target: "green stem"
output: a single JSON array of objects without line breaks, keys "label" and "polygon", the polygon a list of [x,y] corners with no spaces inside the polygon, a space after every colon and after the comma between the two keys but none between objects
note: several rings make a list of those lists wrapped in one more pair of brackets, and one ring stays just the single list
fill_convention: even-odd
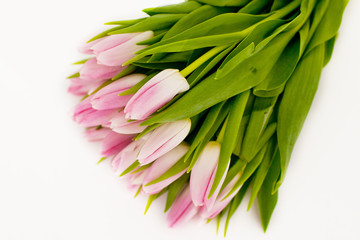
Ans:
[{"label": "green stem", "polygon": [[190,74],[200,66],[208,60],[228,47],[228,45],[224,46],[217,46],[210,50],[192,63],[181,71],[180,72],[182,76],[186,77]]}]

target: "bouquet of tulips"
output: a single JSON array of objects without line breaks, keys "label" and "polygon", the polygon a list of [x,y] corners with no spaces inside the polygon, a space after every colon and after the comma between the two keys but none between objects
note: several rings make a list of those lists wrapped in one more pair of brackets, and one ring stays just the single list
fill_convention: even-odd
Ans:
[{"label": "bouquet of tulips", "polygon": [[94,37],[81,47],[80,51],[91,56],[75,64],[83,64],[78,72],[69,77],[71,84],[68,92],[82,97],[73,114],[74,121],[86,128],[86,135],[89,141],[102,141],[102,160],[110,157],[113,170],[121,176],[126,176],[130,186],[137,189],[137,194],[141,193],[150,196],[146,210],[154,200],[167,192],[166,208],[169,225],[173,226],[197,216],[206,220],[226,218],[225,233],[230,220],[246,193],[250,193],[249,209],[257,198],[263,229],[267,227],[278,198],[278,190],[284,179],[294,145],[307,115],[316,91],[322,69],[330,59],[347,0],[193,0],[177,4],[143,10],[148,16],[140,19],[109,22],[114,27]]}]

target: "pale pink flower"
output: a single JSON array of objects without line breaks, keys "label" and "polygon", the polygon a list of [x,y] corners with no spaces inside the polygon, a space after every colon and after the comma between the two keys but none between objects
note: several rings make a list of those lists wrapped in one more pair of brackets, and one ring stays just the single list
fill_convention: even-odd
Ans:
[{"label": "pale pink flower", "polygon": [[110,120],[110,128],[114,131],[118,133],[125,134],[130,134],[139,133],[146,129],[146,126],[140,126],[139,124],[143,122],[141,121],[129,121],[129,120],[125,118],[125,115],[123,111],[121,111]]},{"label": "pale pink flower", "polygon": [[178,70],[172,69],[164,70],[156,75],[137,91],[127,104],[124,111],[128,119],[144,120],[153,113],[170,101],[176,94],[189,90],[189,85],[186,79],[182,76]]},{"label": "pale pink flower", "polygon": [[201,217],[204,219],[211,219],[215,217],[226,207],[239,191],[241,187],[241,186],[237,188],[234,192],[227,197],[226,197],[234,187],[236,183],[237,183],[241,176],[241,174],[237,174],[222,190],[218,196],[215,202],[211,208],[203,207],[201,211]]},{"label": "pale pink flower", "polygon": [[112,159],[111,163],[113,170],[120,174],[133,164],[137,159],[138,154],[145,141],[146,138],[140,138],[139,140],[133,141],[128,145]]},{"label": "pale pink flower", "polygon": [[96,44],[105,39],[103,38],[99,38],[101,39],[97,39],[93,41],[82,44],[78,49],[80,53],[87,54],[93,54],[94,52],[91,48]]},{"label": "pale pink flower", "polygon": [[99,81],[90,81],[79,78],[70,78],[71,84],[68,89],[68,92],[74,95],[79,96],[85,96],[85,95],[90,93],[99,87],[105,80]]},{"label": "pale pink flower", "polygon": [[84,134],[88,141],[92,142],[96,141],[100,141],[104,139],[111,131],[111,129],[109,128],[103,127],[99,129],[95,127],[90,128],[86,129]]},{"label": "pale pink flower", "polygon": [[215,191],[210,199],[208,197],[214,181],[215,176],[220,154],[221,144],[217,142],[212,141],[207,144],[197,160],[194,166],[191,171],[190,182],[190,187],[191,195],[194,205],[199,206],[203,206],[204,204],[209,207],[213,205],[218,194],[221,188],[223,182],[225,179],[226,171]]},{"label": "pale pink flower", "polygon": [[108,66],[100,64],[98,64],[96,58],[92,58],[88,60],[87,60],[80,69],[79,74],[80,74],[80,78],[89,81],[99,81],[111,79],[126,68],[127,67],[119,66]]},{"label": "pale pink flower", "polygon": [[155,35],[152,31],[147,31],[140,33],[134,33],[120,34],[109,36],[100,41],[90,48],[94,51],[96,56],[98,63],[109,66],[120,66],[129,60],[136,56],[135,53],[147,47],[146,45],[137,45],[137,43],[151,38]]},{"label": "pale pink flower", "polygon": [[128,145],[132,142],[132,137],[133,139],[134,135],[125,135],[116,133],[112,131],[103,139],[102,144],[102,156],[104,157],[108,157],[118,153],[122,150]]},{"label": "pale pink flower", "polygon": [[147,184],[155,180],[161,176],[165,173],[183,157],[189,149],[188,144],[182,143],[176,147],[153,162],[152,166],[148,170],[146,175],[144,179],[142,190],[146,193],[150,195],[155,194],[159,192],[180,177],[187,171],[185,169],[177,174],[166,179],[160,182],[153,184],[147,186]]},{"label": "pale pink flower", "polygon": [[121,108],[125,106],[132,96],[132,95],[119,96],[119,94],[129,89],[146,77],[146,75],[142,74],[132,74],[117,80],[99,90],[99,91],[95,93],[91,101],[92,107],[98,110],[103,110]]},{"label": "pale pink flower", "polygon": [[167,219],[168,222],[170,227],[174,227],[176,225],[180,224],[189,220],[196,215],[200,207],[196,207],[193,203],[190,194],[190,189],[187,185],[177,197],[171,207],[168,214]]},{"label": "pale pink flower", "polygon": [[152,132],[148,133],[149,137],[140,151],[138,158],[139,162],[143,165],[147,164],[151,162],[160,157],[174,148],[178,145],[185,139],[189,132],[191,127],[191,119],[178,120],[180,121],[166,123],[162,125],[154,130]]},{"label": "pale pink flower", "polygon": [[80,102],[75,108],[73,117],[74,121],[81,125],[85,127],[91,127],[106,124],[110,119],[116,115],[117,111],[116,109],[99,111],[92,108],[92,106],[90,102],[91,100],[91,96],[90,96]]}]

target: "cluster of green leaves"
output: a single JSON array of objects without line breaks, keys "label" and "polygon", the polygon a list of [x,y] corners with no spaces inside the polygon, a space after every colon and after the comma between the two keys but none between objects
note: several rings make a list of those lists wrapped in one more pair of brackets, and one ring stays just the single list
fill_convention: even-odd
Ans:
[{"label": "cluster of green leaves", "polygon": [[[251,189],[249,209],[257,197],[263,229],[266,230],[277,201],[278,190],[284,179],[293,148],[309,110],[317,88],[322,68],[327,64],[330,59],[347,0],[192,0],[179,4],[143,10],[150,16],[136,20],[118,21],[109,23],[117,26],[97,36],[92,40],[108,35],[151,30],[156,33],[153,38],[140,43],[149,46],[139,52],[136,57],[128,62],[132,66],[131,70],[153,74],[165,68],[176,68],[186,72],[191,88],[188,92],[179,95],[145,122],[149,127],[146,132],[163,123],[188,118],[197,118],[197,123],[186,140],[190,145],[190,149],[183,159],[163,176],[152,183],[158,182],[187,168],[190,172],[203,148],[211,140],[219,141],[222,145],[218,167],[210,195],[214,192],[230,163],[230,167],[224,186],[238,173],[243,172],[241,177],[230,194],[238,190],[237,195],[231,202],[227,209],[226,230],[230,219],[242,200],[245,193]],[[187,174],[168,187],[168,198],[166,209],[170,207],[176,196],[189,179]],[[149,79],[147,78],[124,94],[134,93]],[[150,197],[150,203],[159,195]]]}]

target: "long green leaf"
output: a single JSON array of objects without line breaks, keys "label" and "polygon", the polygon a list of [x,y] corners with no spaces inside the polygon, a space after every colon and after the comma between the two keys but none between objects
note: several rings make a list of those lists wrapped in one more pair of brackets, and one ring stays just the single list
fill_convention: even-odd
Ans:
[{"label": "long green leaf", "polygon": [[143,12],[144,12],[151,16],[156,14],[173,13],[188,13],[193,11],[198,8],[202,6],[200,3],[194,1],[190,1],[188,2],[184,2],[182,3],[169,5],[158,7],[144,9]]},{"label": "long green leaf", "polygon": [[277,131],[281,160],[281,175],[275,190],[279,188],[284,179],[286,171],[294,145],[304,123],[317,89],[322,67],[324,64],[324,45],[320,45],[303,58],[300,62],[293,75],[289,80],[286,86],[283,97],[281,101],[278,116],[278,122]]}]

